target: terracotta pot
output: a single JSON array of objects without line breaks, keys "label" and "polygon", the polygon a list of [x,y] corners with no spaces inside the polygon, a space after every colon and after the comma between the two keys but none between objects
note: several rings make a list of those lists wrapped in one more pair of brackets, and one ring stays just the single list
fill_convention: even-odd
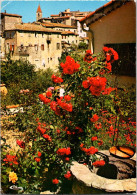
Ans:
[{"label": "terracotta pot", "polygon": [[3,95],[6,96],[8,92],[7,87],[6,89],[5,84],[0,84],[0,90]]}]

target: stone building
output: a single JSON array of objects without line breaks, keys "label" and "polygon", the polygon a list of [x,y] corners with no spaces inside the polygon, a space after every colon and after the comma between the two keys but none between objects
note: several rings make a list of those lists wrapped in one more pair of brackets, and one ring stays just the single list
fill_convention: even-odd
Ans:
[{"label": "stone building", "polygon": [[[53,13],[50,17],[46,18],[42,18],[38,20],[40,22],[45,23],[43,22],[50,23],[58,23],[56,24],[60,23],[65,25],[74,26],[76,27],[78,35],[81,37],[87,37],[87,33],[82,30],[79,20],[89,14],[91,12],[80,12],[79,10],[77,11],[70,11],[70,9],[66,9],[65,11],[61,12],[60,13],[55,15],[55,13],[53,16]],[[87,29],[88,31],[88,26]]]},{"label": "stone building", "polygon": [[21,15],[13,14],[6,13],[6,10],[5,13],[1,13],[0,16],[1,14],[1,29],[0,27],[2,34],[4,31],[4,30],[8,29],[13,28],[15,24],[19,24],[22,23],[22,16]]},{"label": "stone building", "polygon": [[113,0],[104,5],[82,19],[80,21],[84,30],[84,24],[89,27],[89,32],[88,32],[90,44],[89,42],[89,49],[93,50],[92,51],[92,52],[97,53],[101,51],[104,45],[105,46],[106,46],[114,48],[119,54],[119,59],[121,59],[117,62],[116,66],[119,67],[118,72],[119,73],[123,75],[135,75],[135,68],[136,62],[135,64],[136,48],[136,5],[135,1],[131,0],[127,1],[128,0],[116,1]]},{"label": "stone building", "polygon": [[31,24],[25,23],[27,24],[20,24],[14,25],[16,26],[11,29],[6,29],[5,32],[5,53],[7,53],[11,50],[11,55],[13,60],[22,59],[28,60],[31,63],[36,65],[36,69],[43,69],[50,68],[55,70],[56,69],[58,65],[58,61],[61,56],[62,51],[61,42],[61,32],[59,31],[47,29],[41,26],[35,24]]}]

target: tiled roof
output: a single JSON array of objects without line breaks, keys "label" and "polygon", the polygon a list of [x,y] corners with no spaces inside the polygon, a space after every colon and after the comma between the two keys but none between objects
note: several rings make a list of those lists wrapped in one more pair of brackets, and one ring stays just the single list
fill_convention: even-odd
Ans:
[{"label": "tiled roof", "polygon": [[[80,22],[82,23],[87,20],[87,19],[92,17],[101,12],[102,10],[104,13],[104,9],[105,9],[109,7],[111,7],[116,3],[118,3],[122,5],[127,2],[132,1],[130,0],[129,1],[125,0],[120,1],[114,0],[112,0],[110,1],[104,5],[100,7],[94,11],[92,12],[88,15],[81,19]],[[108,11],[107,12],[106,14],[105,12],[105,15],[111,12],[113,9],[114,11],[114,8]],[[97,16],[96,21],[101,17],[104,16],[103,14],[102,16],[98,15],[98,18]]]},{"label": "tiled roof", "polygon": [[63,24],[61,23],[42,23],[42,26],[51,27],[57,27],[70,28],[75,28],[76,30],[77,27]]},{"label": "tiled roof", "polygon": [[5,31],[17,30],[26,31],[41,32],[46,32],[57,33],[61,33],[61,31],[47,29],[47,28],[40,26],[42,25],[32,24],[27,23],[23,24],[16,24],[14,28],[10,29],[6,29]]},{"label": "tiled roof", "polygon": [[60,33],[63,35],[70,34],[74,35],[78,35],[79,34],[69,31],[64,31]]},{"label": "tiled roof", "polygon": [[22,17],[21,15],[13,14],[5,13],[1,13],[1,15],[6,16],[19,17],[23,18]]},{"label": "tiled roof", "polygon": [[37,12],[43,13],[42,12],[40,5],[39,5],[37,9]]},{"label": "tiled roof", "polygon": [[59,16],[58,17],[60,16],[58,15],[51,15],[51,17]]},{"label": "tiled roof", "polygon": [[56,17],[53,19],[66,19],[72,16],[62,16],[60,17]]}]

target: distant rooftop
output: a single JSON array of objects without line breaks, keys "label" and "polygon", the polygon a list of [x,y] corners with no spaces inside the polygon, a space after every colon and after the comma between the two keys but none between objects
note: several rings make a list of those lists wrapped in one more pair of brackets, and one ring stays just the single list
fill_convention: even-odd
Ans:
[{"label": "distant rooftop", "polygon": [[22,18],[22,16],[17,14],[12,14],[4,12],[2,14],[1,12],[1,17],[4,16],[19,17]]}]

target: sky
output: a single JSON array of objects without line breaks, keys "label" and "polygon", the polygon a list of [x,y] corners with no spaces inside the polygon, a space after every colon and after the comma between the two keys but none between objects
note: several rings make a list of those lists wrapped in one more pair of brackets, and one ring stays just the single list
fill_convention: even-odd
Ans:
[{"label": "sky", "polygon": [[110,0],[94,0],[80,1],[76,0],[70,1],[64,1],[60,0],[52,1],[53,0],[34,1],[28,0],[30,1],[18,1],[14,0],[14,1],[11,0],[7,1],[3,0],[1,4],[1,12],[5,12],[13,14],[17,14],[22,16],[22,20],[24,23],[37,21],[36,20],[36,13],[39,3],[42,11],[42,17],[50,17],[51,14],[57,14],[60,12],[65,10],[66,9],[70,8],[70,11],[78,11],[76,10],[85,11],[93,11],[105,4]]}]

